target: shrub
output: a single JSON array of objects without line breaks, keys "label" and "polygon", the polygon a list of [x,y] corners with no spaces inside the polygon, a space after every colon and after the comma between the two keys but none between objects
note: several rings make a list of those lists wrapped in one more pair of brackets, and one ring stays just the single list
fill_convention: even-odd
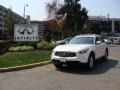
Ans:
[{"label": "shrub", "polygon": [[54,49],[57,45],[55,44],[50,44],[50,50]]},{"label": "shrub", "polygon": [[41,42],[37,44],[37,48],[40,49],[47,50],[49,45],[49,43],[45,41],[41,41]]},{"label": "shrub", "polygon": [[31,46],[35,48],[37,47],[37,42],[15,42],[11,44],[11,47],[24,46]]},{"label": "shrub", "polygon": [[5,53],[8,49],[10,45],[10,43],[12,42],[8,41],[1,40],[0,43],[0,54]]},{"label": "shrub", "polygon": [[45,41],[49,42],[50,44],[51,40],[51,36],[50,33],[46,33],[45,36]]},{"label": "shrub", "polygon": [[7,50],[12,51],[19,51],[19,46],[17,47],[11,47]]},{"label": "shrub", "polygon": [[51,50],[57,45],[49,43],[45,41],[41,41],[41,42],[37,44],[37,48],[43,50]]},{"label": "shrub", "polygon": [[35,49],[31,46],[18,46],[16,47],[11,47],[7,50],[12,51],[16,51],[14,52],[19,51],[30,51]]},{"label": "shrub", "polygon": [[28,51],[33,50],[35,49],[31,46],[20,46],[19,49],[21,51]]}]

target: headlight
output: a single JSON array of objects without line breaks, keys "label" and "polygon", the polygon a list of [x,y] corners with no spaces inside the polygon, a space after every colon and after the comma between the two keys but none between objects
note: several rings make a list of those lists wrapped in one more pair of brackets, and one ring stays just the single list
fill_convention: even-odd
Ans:
[{"label": "headlight", "polygon": [[87,53],[89,50],[89,48],[88,48],[86,49],[85,49],[79,52],[81,54]]}]

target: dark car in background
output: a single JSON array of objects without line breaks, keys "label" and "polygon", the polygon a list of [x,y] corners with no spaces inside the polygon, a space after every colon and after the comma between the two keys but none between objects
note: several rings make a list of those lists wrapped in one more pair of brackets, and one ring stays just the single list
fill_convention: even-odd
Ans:
[{"label": "dark car in background", "polygon": [[57,41],[56,44],[61,45],[65,44],[71,40],[72,38],[73,37],[70,37],[66,38],[62,40]]}]

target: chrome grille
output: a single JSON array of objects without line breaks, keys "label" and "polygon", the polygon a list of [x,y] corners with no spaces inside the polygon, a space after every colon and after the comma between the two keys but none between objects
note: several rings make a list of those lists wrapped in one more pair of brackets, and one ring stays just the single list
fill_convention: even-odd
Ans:
[{"label": "chrome grille", "polygon": [[75,57],[76,55],[76,53],[70,52],[56,52],[55,55],[61,57]]}]

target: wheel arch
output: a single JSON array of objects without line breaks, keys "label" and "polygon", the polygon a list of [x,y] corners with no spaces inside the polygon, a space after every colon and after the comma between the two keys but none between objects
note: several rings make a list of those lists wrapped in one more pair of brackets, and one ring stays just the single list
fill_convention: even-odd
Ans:
[{"label": "wheel arch", "polygon": [[95,61],[95,52],[93,51],[91,51],[89,55],[90,56],[91,54],[94,58]]},{"label": "wheel arch", "polygon": [[104,50],[106,51],[106,49],[109,57],[109,51],[108,47]]}]

